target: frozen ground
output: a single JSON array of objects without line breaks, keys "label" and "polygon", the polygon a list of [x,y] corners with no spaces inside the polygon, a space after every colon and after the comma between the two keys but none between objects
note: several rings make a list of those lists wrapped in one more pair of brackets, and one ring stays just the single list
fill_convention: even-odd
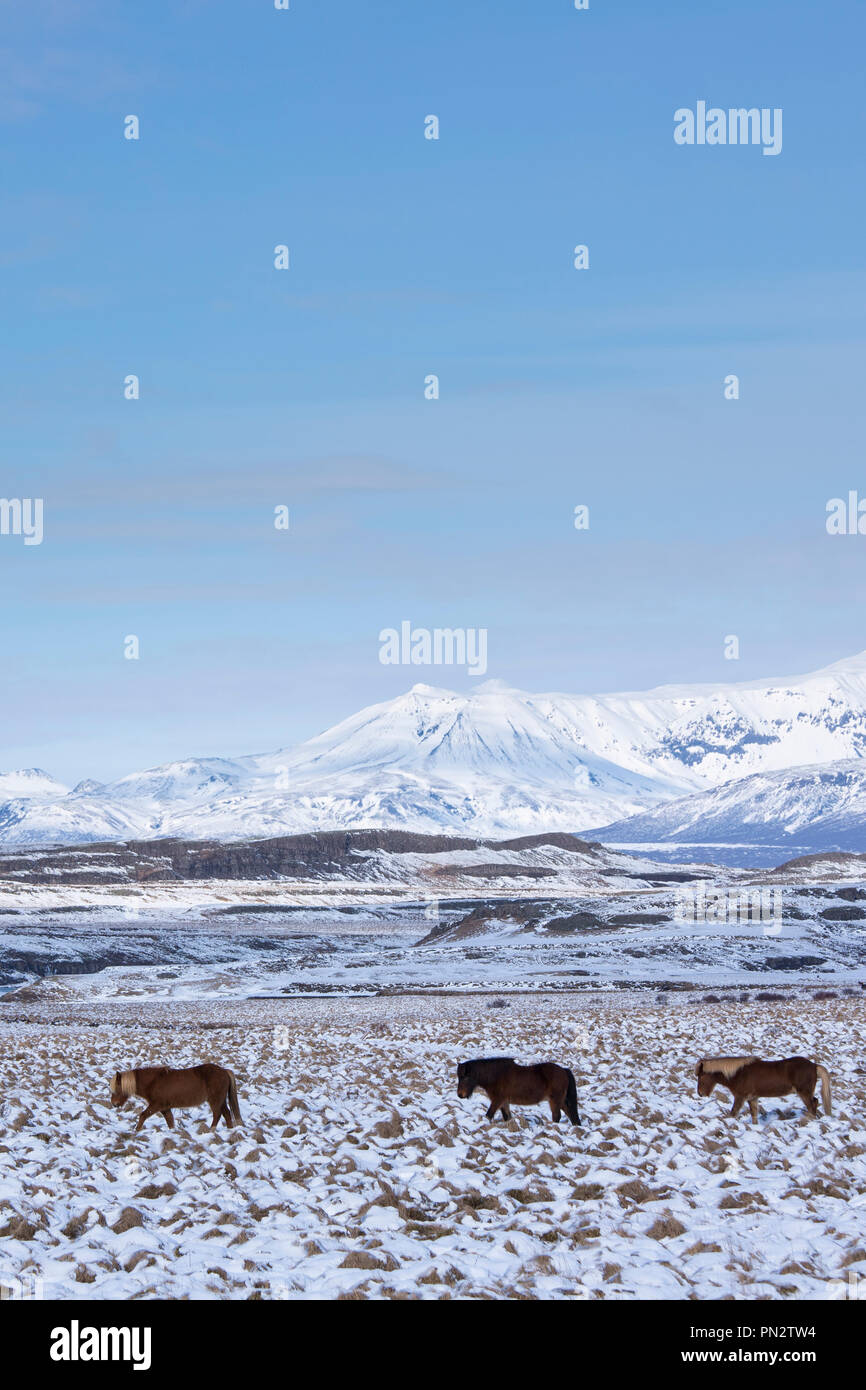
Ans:
[{"label": "frozen ground", "polygon": [[866,856],[832,854],[804,859],[767,871],[723,869],[710,865],[673,866],[625,855],[563,835],[494,844],[365,832],[229,845],[172,842],[0,855],[0,988],[48,977],[110,997],[173,996],[336,993],[363,995],[407,990],[562,989],[678,984],[751,985],[758,976],[775,986],[793,978],[838,983],[866,975]]},{"label": "frozen ground", "polygon": [[468,866],[455,863],[459,850],[438,866],[410,853],[363,861],[368,871],[404,877],[383,882],[203,881],[103,886],[0,883],[0,987],[44,979],[60,990],[98,991],[105,997],[208,997],[217,992],[243,999],[255,994],[369,994],[432,989],[499,990],[645,987],[669,983],[705,986],[779,984],[794,980],[838,984],[866,979],[866,891],[863,856],[831,856],[766,873],[736,874],[705,869],[692,877],[645,862],[630,880],[603,857],[545,848],[519,852],[532,861],[508,867],[550,871],[552,879],[514,878],[496,890],[473,874],[492,853],[484,848]]},{"label": "frozen ground", "polygon": [[193,998],[315,994],[369,995],[432,990],[498,991],[651,988],[666,984],[703,988],[808,983],[839,986],[866,979],[866,886],[820,885],[813,887],[759,889],[758,916],[741,915],[754,899],[734,889],[711,902],[707,886],[698,921],[688,920],[670,888],[603,895],[390,901],[355,898],[318,906],[262,899],[166,916],[156,910],[125,916],[101,907],[0,917],[0,987],[41,979],[36,992],[109,998]]},{"label": "frozen ground", "polygon": [[[666,1298],[802,1299],[838,1296],[839,1281],[866,1277],[866,1023],[860,998],[817,1000],[803,993],[783,1003],[706,1003],[683,993],[662,1004],[631,996],[514,997],[497,1009],[481,998],[114,1003],[47,992],[41,1002],[0,1004],[0,1280],[54,1298]],[[697,1099],[692,1069],[699,1054],[752,1050],[769,1057],[803,1052],[830,1067],[835,1089],[834,1115],[810,1121],[796,1099],[764,1102],[761,1126],[728,1119],[721,1098]],[[245,1126],[208,1133],[203,1112],[179,1112],[175,1132],[152,1120],[134,1137],[135,1103],[118,1112],[107,1106],[107,1081],[113,1070],[163,1060],[181,1066],[205,1059],[227,1064],[237,1072]],[[486,1123],[482,1096],[460,1102],[455,1093],[455,1066],[462,1057],[504,1053],[525,1061],[554,1058],[575,1069],[583,1127],[554,1126],[542,1108],[517,1110],[510,1125]]]}]

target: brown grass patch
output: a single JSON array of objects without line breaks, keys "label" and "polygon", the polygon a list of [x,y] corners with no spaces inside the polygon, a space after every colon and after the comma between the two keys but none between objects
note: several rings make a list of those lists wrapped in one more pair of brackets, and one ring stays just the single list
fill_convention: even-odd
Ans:
[{"label": "brown grass patch", "polygon": [[685,1233],[687,1229],[685,1225],[671,1214],[667,1214],[663,1217],[657,1219],[645,1234],[650,1238],[660,1241],[676,1237]]},{"label": "brown grass patch", "polygon": [[134,1227],[139,1227],[144,1225],[144,1219],[141,1212],[132,1207],[125,1207],[122,1211],[117,1221],[111,1228],[114,1233],[121,1234]]}]

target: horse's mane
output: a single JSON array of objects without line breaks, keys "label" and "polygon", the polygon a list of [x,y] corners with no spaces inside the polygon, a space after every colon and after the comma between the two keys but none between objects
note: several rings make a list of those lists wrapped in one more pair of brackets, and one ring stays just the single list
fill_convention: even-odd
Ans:
[{"label": "horse's mane", "polygon": [[112,1079],[110,1089],[112,1094],[116,1094],[118,1090],[126,1097],[134,1096],[136,1092],[135,1072],[130,1070],[118,1073]]},{"label": "horse's mane", "polygon": [[735,1074],[745,1066],[759,1060],[756,1056],[723,1056],[719,1057],[704,1057],[698,1063],[696,1069],[696,1075],[706,1072],[720,1074],[729,1077]]}]

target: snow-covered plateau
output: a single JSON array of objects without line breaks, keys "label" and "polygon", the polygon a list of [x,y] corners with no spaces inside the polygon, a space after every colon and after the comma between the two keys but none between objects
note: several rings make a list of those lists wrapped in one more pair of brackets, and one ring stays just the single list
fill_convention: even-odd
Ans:
[{"label": "snow-covered plateau", "polygon": [[357,832],[231,844],[166,841],[68,850],[7,852],[0,857],[0,988],[38,982],[66,992],[81,989],[107,997],[245,997],[262,993],[374,994],[411,990],[575,990],[597,985],[633,987],[735,985],[803,980],[858,981],[866,965],[866,855],[830,854],[793,861],[770,870],[720,869],[712,865],[669,865],[563,835],[490,842],[385,832]]}]

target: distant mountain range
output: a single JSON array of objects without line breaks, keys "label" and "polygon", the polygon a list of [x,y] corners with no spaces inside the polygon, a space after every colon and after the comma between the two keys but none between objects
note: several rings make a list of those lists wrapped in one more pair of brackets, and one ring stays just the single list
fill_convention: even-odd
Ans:
[{"label": "distant mountain range", "polygon": [[87,780],[70,789],[39,769],[0,774],[0,845],[19,846],[180,837],[226,840],[364,827],[496,837],[567,831],[615,841],[730,842],[780,837],[804,849],[860,849],[866,804],[866,653],[802,677],[734,684],[659,687],[648,692],[594,696],[532,695],[490,681],[463,695],[422,685],[391,701],[366,708],[333,728],[291,749],[244,758],[194,758],[133,774],[104,786]]}]

